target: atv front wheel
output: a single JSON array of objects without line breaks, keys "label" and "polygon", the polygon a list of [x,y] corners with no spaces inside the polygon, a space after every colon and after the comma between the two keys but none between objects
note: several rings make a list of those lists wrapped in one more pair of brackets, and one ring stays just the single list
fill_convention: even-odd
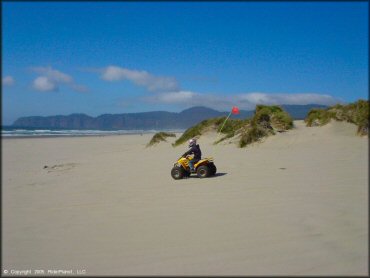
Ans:
[{"label": "atv front wheel", "polygon": [[183,178],[185,174],[185,170],[181,167],[173,167],[171,171],[171,175],[173,179],[178,180]]},{"label": "atv front wheel", "polygon": [[202,165],[197,168],[197,175],[199,178],[203,178],[208,177],[210,176],[211,172],[210,168],[206,165]]}]

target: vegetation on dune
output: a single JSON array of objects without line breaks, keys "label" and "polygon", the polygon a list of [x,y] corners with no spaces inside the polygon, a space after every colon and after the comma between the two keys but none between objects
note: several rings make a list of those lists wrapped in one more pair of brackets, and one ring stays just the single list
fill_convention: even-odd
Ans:
[{"label": "vegetation on dune", "polygon": [[293,121],[289,114],[283,110],[280,106],[271,106],[257,105],[255,113],[252,119],[228,119],[225,124],[226,117],[222,117],[205,120],[194,126],[186,130],[178,140],[172,146],[177,146],[192,138],[196,138],[211,130],[224,135],[213,144],[217,144],[228,139],[230,139],[236,136],[240,136],[239,143],[239,147],[244,147],[249,144],[258,141],[263,137],[275,134],[275,131],[281,132],[293,128]]},{"label": "vegetation on dune", "polygon": [[218,117],[216,118],[208,119],[203,121],[196,125],[187,129],[182,135],[179,139],[177,139],[173,146],[177,146],[187,141],[192,138],[197,138],[209,131],[222,132],[220,133],[226,135],[218,141],[221,141],[231,137],[235,136],[235,132],[245,125],[250,120],[246,119],[242,120],[238,119],[228,119],[224,125],[223,124],[225,121],[226,117]]},{"label": "vegetation on dune", "polygon": [[229,139],[242,132],[242,131],[244,127],[249,125],[250,123],[250,119],[242,119],[244,120],[236,119],[228,119],[224,125],[223,127],[222,125],[227,117],[223,117],[221,125],[218,126],[217,131],[219,133],[225,135],[218,140],[213,144],[217,144],[227,139]]},{"label": "vegetation on dune", "polygon": [[241,134],[238,146],[242,148],[248,145],[249,144],[259,141],[261,138],[274,134],[274,132],[268,128],[267,129],[264,127],[260,125],[254,123],[253,122],[249,128],[248,128]]},{"label": "vegetation on dune", "polygon": [[173,133],[161,132],[159,132],[155,134],[147,145],[147,147],[155,145],[162,141],[166,142],[167,141],[166,138],[169,137],[175,137],[177,136]]},{"label": "vegetation on dune", "polygon": [[[172,145],[177,146],[184,143],[192,138],[197,138],[209,131],[213,131],[223,135],[220,139],[213,143],[215,144],[237,137],[239,147],[244,147],[252,143],[259,141],[263,138],[268,136],[273,135],[277,132],[283,132],[293,128],[293,119],[282,107],[278,106],[257,105],[254,115],[251,119],[229,119],[225,122],[226,117],[220,117],[204,120],[194,126],[187,129]],[[308,114],[305,120],[307,126],[325,125],[332,119],[354,123],[358,126],[358,134],[363,135],[368,135],[369,125],[369,101],[360,100],[354,103],[346,105],[342,105],[338,104],[334,106],[324,109],[312,109]],[[166,141],[167,136],[175,137],[175,134],[161,132],[154,135],[148,146],[156,144],[162,141]]]},{"label": "vegetation on dune", "polygon": [[[293,128],[293,121],[292,117],[279,106],[273,106],[257,105],[255,114],[253,118],[252,117],[252,122],[261,125],[265,125],[265,129],[266,128],[272,129],[278,131],[284,131]],[[266,125],[269,124],[269,126]]]},{"label": "vegetation on dune", "polygon": [[239,143],[239,147],[244,147],[249,144],[256,142],[265,137],[272,135],[274,135],[276,131],[281,132],[288,130],[293,128],[293,120],[290,115],[286,112],[279,106],[273,106],[257,105],[255,114],[251,121],[251,124],[241,132]]},{"label": "vegetation on dune", "polygon": [[208,130],[217,129],[217,128],[222,122],[224,118],[225,117],[217,117],[219,118],[214,118],[201,121],[201,122],[194,126],[187,129],[182,135],[182,136],[173,143],[173,146],[177,146],[183,143],[192,138],[196,138],[203,134]]},{"label": "vegetation on dune", "polygon": [[308,114],[305,120],[306,124],[306,126],[321,126],[326,124],[329,122],[333,115],[326,110],[322,109],[312,109]]},{"label": "vegetation on dune", "polygon": [[305,120],[307,126],[322,126],[328,123],[331,119],[339,121],[344,121],[352,123],[358,125],[357,134],[362,135],[368,135],[369,127],[369,101],[364,100],[360,100],[356,102],[346,105],[337,104],[337,105],[330,107],[326,109],[312,109],[308,114]]}]

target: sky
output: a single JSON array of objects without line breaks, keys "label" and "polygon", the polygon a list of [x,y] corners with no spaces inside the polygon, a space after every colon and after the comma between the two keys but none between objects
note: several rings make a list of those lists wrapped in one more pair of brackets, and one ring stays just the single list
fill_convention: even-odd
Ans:
[{"label": "sky", "polygon": [[329,105],[353,102],[359,99],[368,99],[368,46],[368,2],[303,2],[27,2],[2,2],[2,125],[12,124],[19,117],[30,116],[68,115],[74,113],[93,115],[154,111],[167,111],[178,112],[193,106],[205,106],[221,111],[229,111],[233,105],[246,110],[253,110],[256,104],[322,104]]}]

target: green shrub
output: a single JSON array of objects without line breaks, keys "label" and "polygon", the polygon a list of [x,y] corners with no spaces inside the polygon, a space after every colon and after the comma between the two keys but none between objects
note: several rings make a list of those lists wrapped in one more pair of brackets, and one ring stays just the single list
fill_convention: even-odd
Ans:
[{"label": "green shrub", "polygon": [[260,124],[266,125],[266,123],[269,123],[272,128],[280,130],[287,130],[292,128],[293,126],[293,120],[289,114],[280,107],[278,106],[271,106],[257,105],[256,108],[256,112],[253,118],[252,117],[252,122],[255,124]]},{"label": "green shrub", "polygon": [[172,146],[177,146],[187,141],[192,138],[197,137],[201,135],[205,132],[209,130],[213,130],[220,133],[221,126],[222,127],[221,133],[226,135],[230,137],[234,136],[236,130],[242,127],[248,120],[230,119],[227,120],[223,127],[222,125],[225,121],[226,117],[219,117],[205,120],[194,126],[187,129],[182,135]]},{"label": "green shrub", "polygon": [[255,114],[257,114],[261,112],[264,113],[270,114],[279,112],[283,112],[284,110],[279,106],[272,106],[260,105],[256,105],[256,109]]},{"label": "green shrub", "polygon": [[154,135],[153,136],[149,143],[146,145],[147,147],[155,145],[162,141],[166,142],[167,141],[166,138],[169,137],[175,137],[177,136],[173,133],[161,132],[159,132]]},{"label": "green shrub", "polygon": [[177,139],[173,145],[173,146],[177,146],[191,139],[192,138],[202,135],[203,132],[208,129],[219,125],[224,117],[220,118],[215,118],[204,120],[198,124],[194,126],[189,128],[181,135],[179,139]]},{"label": "green shrub", "polygon": [[280,111],[282,112],[277,112],[272,115],[272,120],[271,118],[272,124],[272,126],[277,129],[283,130],[287,130],[293,128],[293,120],[291,116],[286,112],[284,111]]},{"label": "green shrub", "polygon": [[333,106],[326,109],[312,109],[308,114],[305,120],[307,126],[318,125],[324,125],[328,123],[332,119],[339,121],[346,121],[354,124],[358,126],[357,133],[360,135],[368,135],[369,125],[369,101],[363,100],[358,100],[357,102],[351,103],[347,105],[343,105],[339,104]]},{"label": "green shrub", "polygon": [[251,127],[244,132],[242,134],[239,143],[239,147],[243,148],[244,147],[249,144],[259,141],[261,138],[269,135],[269,132],[265,129],[257,125],[253,124]]},{"label": "green shrub", "polygon": [[353,121],[358,127],[357,133],[360,135],[368,135],[369,125],[369,101],[361,100],[355,103],[355,105],[353,115]]},{"label": "green shrub", "polygon": [[215,118],[203,121],[196,125],[186,130],[178,140],[172,146],[176,146],[181,144],[192,138],[200,136],[207,130],[214,130],[225,135],[220,139],[213,143],[217,144],[227,139],[229,139],[237,135],[241,135],[239,146],[243,147],[253,142],[257,141],[262,137],[275,134],[275,130],[281,131],[291,129],[293,126],[293,120],[290,115],[279,106],[275,106],[257,105],[256,108],[255,115],[250,119],[228,119],[224,125],[226,117]]},{"label": "green shrub", "polygon": [[224,136],[220,142],[226,139],[234,137],[239,131],[241,128],[249,124],[251,120],[247,119],[242,120],[238,119],[228,119],[224,126],[222,127],[222,125],[222,124],[218,126],[217,131],[218,132],[220,132],[221,126],[222,128],[221,132],[221,133],[227,135],[225,136]]},{"label": "green shrub", "polygon": [[305,120],[307,126],[320,125],[320,126],[323,125],[327,124],[330,120],[332,118],[333,114],[324,109],[312,109],[308,114]]}]

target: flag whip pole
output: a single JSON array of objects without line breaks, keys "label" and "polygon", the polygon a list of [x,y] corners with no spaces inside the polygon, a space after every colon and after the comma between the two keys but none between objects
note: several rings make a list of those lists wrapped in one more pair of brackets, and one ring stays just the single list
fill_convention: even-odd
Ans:
[{"label": "flag whip pole", "polygon": [[233,111],[231,111],[223,123],[219,131],[217,136],[216,141],[217,143],[218,137],[219,137],[224,126],[229,117],[231,116],[232,112]]}]

